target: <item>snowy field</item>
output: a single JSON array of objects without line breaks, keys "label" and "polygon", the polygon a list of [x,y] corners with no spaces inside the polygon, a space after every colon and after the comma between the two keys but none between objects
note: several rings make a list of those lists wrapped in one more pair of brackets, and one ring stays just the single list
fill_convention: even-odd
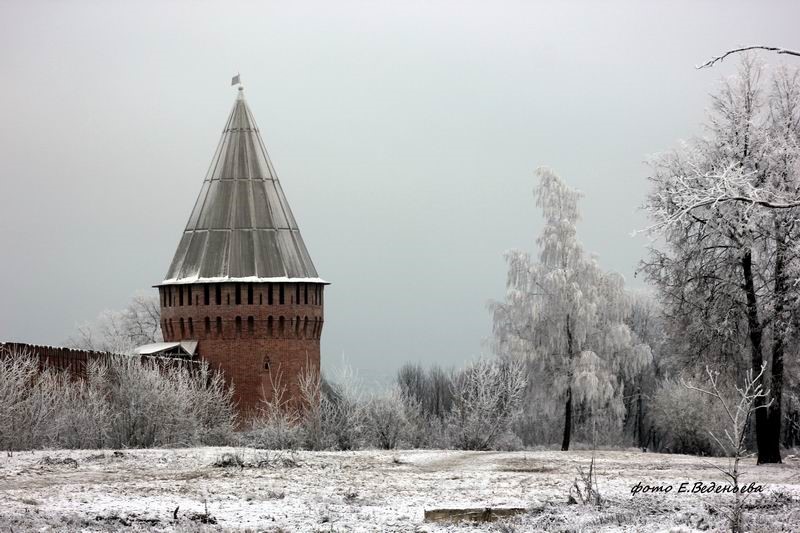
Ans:
[{"label": "snowy field", "polygon": [[[600,493],[606,502],[600,507],[566,503],[578,466],[588,467],[591,452],[552,452],[370,451],[346,452],[274,452],[237,447],[111,451],[71,450],[21,452],[0,458],[0,531],[109,531],[113,530],[196,531],[242,530],[261,531],[520,531],[724,531],[724,519],[716,509],[733,500],[731,495],[676,493],[681,482],[721,482],[721,474],[701,457],[622,451],[597,451],[596,468]],[[746,516],[749,531],[800,531],[800,460],[789,456],[783,465],[756,467],[752,458],[745,461],[745,481],[763,484],[763,493],[748,496]],[[486,524],[424,522],[426,508],[525,507],[525,513]],[[670,494],[631,496],[631,488],[638,483],[676,486]],[[715,465],[726,466],[726,459],[712,459]]]}]

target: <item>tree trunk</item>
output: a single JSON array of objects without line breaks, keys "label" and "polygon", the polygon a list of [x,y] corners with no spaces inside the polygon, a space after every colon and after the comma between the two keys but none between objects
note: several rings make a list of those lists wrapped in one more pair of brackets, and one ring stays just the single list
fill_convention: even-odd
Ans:
[{"label": "tree trunk", "polygon": [[561,451],[568,451],[570,442],[572,425],[572,397],[571,384],[567,390],[567,398],[565,408],[565,421]]},{"label": "tree trunk", "polygon": [[637,387],[637,412],[636,429],[637,435],[638,447],[646,451],[646,445],[644,437],[643,424],[643,407],[642,392],[641,387]]},{"label": "tree trunk", "polygon": [[567,343],[568,365],[567,388],[567,396],[565,408],[565,421],[561,451],[568,451],[570,442],[572,423],[572,398],[571,381],[573,373],[572,365],[573,359],[573,340],[570,325],[570,314],[566,315],[566,331]]},{"label": "tree trunk", "polygon": [[796,412],[792,412],[786,416],[788,423],[784,431],[784,437],[783,444],[785,448],[790,448],[800,444],[800,415]]},{"label": "tree trunk", "polygon": [[782,419],[782,398],[785,340],[785,332],[788,325],[786,309],[787,279],[785,268],[786,240],[777,217],[775,222],[776,250],[774,272],[774,291],[775,303],[773,323],[773,335],[770,394],[773,402],[767,407],[767,448],[762,456],[759,449],[759,463],[781,463],[780,442]]},{"label": "tree trunk", "polygon": [[[752,268],[752,252],[748,249],[742,257],[742,264],[746,302],[748,327],[751,349],[751,364],[754,375],[758,375],[761,371],[763,364],[762,342],[763,338],[763,330],[758,315],[757,301]],[[758,464],[774,462],[770,461],[767,411],[764,407],[765,402],[763,397],[759,396],[755,399],[754,404],[756,424],[756,437],[758,452]],[[763,375],[758,381],[763,385]]]}]

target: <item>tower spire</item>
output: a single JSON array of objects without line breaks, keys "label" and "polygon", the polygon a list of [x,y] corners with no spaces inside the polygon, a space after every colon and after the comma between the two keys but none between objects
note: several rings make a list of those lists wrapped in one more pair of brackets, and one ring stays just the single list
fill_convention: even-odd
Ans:
[{"label": "tower spire", "polygon": [[301,281],[324,283],[318,276],[266,149],[252,113],[243,96],[243,89],[240,84],[235,101],[199,195],[163,284],[233,281]]}]

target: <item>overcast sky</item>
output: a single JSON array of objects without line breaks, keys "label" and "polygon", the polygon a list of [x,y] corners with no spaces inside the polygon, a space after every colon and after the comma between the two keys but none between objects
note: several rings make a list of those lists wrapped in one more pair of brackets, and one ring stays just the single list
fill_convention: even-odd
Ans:
[{"label": "overcast sky", "polygon": [[[710,91],[735,68],[735,60],[702,72],[693,66],[714,54],[745,43],[800,48],[800,2],[566,2],[215,2],[5,2],[0,3],[0,255],[0,339],[57,345],[104,309],[122,309],[133,294],[163,280],[235,97],[229,78],[241,71],[246,94],[318,272],[328,281],[322,349],[323,366],[331,370],[345,358],[365,381],[387,380],[404,361],[456,365],[480,355],[491,325],[485,302],[503,296],[506,272],[503,253],[512,247],[533,250],[541,224],[532,195],[534,168],[546,164],[585,194],[580,237],[606,268],[621,272],[632,287],[643,287],[633,276],[647,241],[629,236],[647,223],[639,208],[647,188],[646,157],[698,132]],[[773,65],[779,56],[763,55]]]}]

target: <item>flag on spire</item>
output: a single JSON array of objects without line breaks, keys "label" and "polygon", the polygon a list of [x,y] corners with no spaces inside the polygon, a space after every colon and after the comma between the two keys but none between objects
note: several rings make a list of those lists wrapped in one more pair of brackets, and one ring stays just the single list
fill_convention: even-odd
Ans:
[{"label": "flag on spire", "polygon": [[231,84],[232,86],[234,85],[241,84],[240,78],[240,74],[236,73],[238,74],[232,78]]}]

